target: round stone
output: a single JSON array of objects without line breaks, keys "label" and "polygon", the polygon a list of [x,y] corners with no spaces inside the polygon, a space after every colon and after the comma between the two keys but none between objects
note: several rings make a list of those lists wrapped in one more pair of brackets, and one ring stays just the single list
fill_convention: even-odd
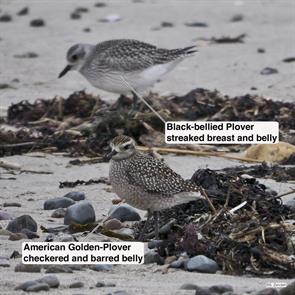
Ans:
[{"label": "round stone", "polygon": [[85,199],[86,198],[84,193],[80,192],[73,191],[75,192],[70,192],[64,195],[65,198],[68,198],[73,200],[74,201],[80,201]]},{"label": "round stone", "polygon": [[219,268],[217,263],[213,260],[203,255],[198,255],[189,259],[186,266],[188,271],[195,271],[207,273],[216,273],[216,272]]},{"label": "round stone", "polygon": [[76,203],[72,200],[68,198],[62,197],[56,197],[58,198],[53,198],[45,201],[44,206],[44,210],[51,210],[61,208],[66,208]]},{"label": "round stone", "polygon": [[123,203],[113,206],[109,212],[109,215],[108,220],[116,218],[114,219],[117,219],[121,221],[121,222],[128,221],[137,221],[141,220],[140,216],[136,209],[133,207],[125,203]]},{"label": "round stone", "polygon": [[68,225],[73,224],[78,224],[83,225],[91,223],[94,223],[96,219],[95,214],[95,212],[93,206],[87,201],[81,201],[69,207],[68,208],[66,214],[64,218],[64,224]]},{"label": "round stone", "polygon": [[9,222],[9,223],[6,229],[10,231],[10,232],[17,233],[21,232],[21,230],[25,228],[31,231],[36,232],[37,230],[37,224],[35,220],[29,215],[22,215]]}]

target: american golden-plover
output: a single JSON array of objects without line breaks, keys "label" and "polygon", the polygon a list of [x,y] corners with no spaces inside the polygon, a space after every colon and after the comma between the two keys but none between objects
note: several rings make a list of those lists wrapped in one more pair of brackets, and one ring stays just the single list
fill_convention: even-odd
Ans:
[{"label": "american golden-plover", "polygon": [[112,150],[109,156],[111,157],[109,175],[113,191],[121,198],[131,205],[137,208],[148,211],[148,216],[140,236],[142,240],[151,216],[154,213],[155,225],[155,238],[158,239],[159,227],[158,223],[159,215],[159,211],[177,204],[185,203],[199,198],[203,198],[199,192],[199,188],[189,180],[185,180],[160,160],[139,151],[136,147],[135,141],[127,136],[121,135],[114,138],[110,144]]}]

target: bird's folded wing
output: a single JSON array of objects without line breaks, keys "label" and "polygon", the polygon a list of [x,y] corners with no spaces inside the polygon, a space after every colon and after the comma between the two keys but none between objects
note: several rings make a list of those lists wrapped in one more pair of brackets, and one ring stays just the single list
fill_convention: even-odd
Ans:
[{"label": "bird's folded wing", "polygon": [[157,160],[151,157],[149,161],[143,162],[139,165],[131,168],[127,170],[127,174],[129,179],[130,184],[139,187],[144,191],[150,193],[158,193],[164,196],[171,196],[178,193],[188,191],[196,191],[196,186],[192,183],[186,181],[179,175],[170,168],[164,163]]},{"label": "bird's folded wing", "polygon": [[135,40],[111,40],[97,44],[94,53],[96,55],[95,59],[92,59],[94,63],[97,63],[96,66],[103,67],[110,69],[114,71],[124,71],[128,72],[137,71],[141,71],[146,69],[154,65],[167,63],[178,58],[183,55],[181,50],[173,50],[161,49],[154,46],[153,45]]},{"label": "bird's folded wing", "polygon": [[105,66],[105,67],[114,71],[128,71],[126,72],[143,70],[153,65],[153,55],[156,51],[156,47],[145,43],[134,40],[112,40],[97,44],[95,52],[96,58],[94,62],[98,64],[96,65],[101,67]]}]

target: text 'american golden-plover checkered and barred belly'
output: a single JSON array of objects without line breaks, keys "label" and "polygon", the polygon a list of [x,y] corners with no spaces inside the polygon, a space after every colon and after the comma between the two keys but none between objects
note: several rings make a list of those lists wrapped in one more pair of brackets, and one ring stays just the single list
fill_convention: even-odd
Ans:
[{"label": "text 'american golden-plover checkered and barred belly'", "polygon": [[79,71],[93,86],[106,91],[125,95],[132,92],[129,86],[139,92],[150,87],[164,75],[175,67],[180,61],[196,52],[195,47],[191,46],[177,49],[163,49],[147,43],[135,40],[127,39],[119,39],[101,42],[96,45],[84,44],[77,44],[71,47],[67,53],[67,65],[59,75],[59,78],[65,75],[68,71],[73,70]]},{"label": "text 'american golden-plover checkered and barred belly'", "polygon": [[[152,213],[154,214],[155,222],[155,237],[158,238],[158,212],[163,209],[179,204],[188,202],[199,198],[203,198],[199,192],[199,188],[195,184],[188,180],[184,180],[180,175],[175,172],[162,161],[139,151],[136,147],[135,141],[131,138],[125,135],[121,135],[114,138],[111,143],[111,156],[109,176],[113,191],[121,198],[131,205],[137,208],[148,211],[148,218],[145,224],[146,225]],[[141,235],[141,239],[146,229],[145,225]]]}]

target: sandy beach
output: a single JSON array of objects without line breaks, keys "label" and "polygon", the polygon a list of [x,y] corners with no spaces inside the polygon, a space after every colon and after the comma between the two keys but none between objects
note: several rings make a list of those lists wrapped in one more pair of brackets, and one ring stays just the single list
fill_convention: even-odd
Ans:
[{"label": "sandy beach", "polygon": [[[72,72],[60,80],[56,78],[66,64],[65,54],[68,48],[75,43],[87,43],[94,44],[108,39],[129,38],[141,40],[166,48],[174,48],[196,45],[198,52],[195,56],[185,60],[151,90],[164,95],[175,94],[183,95],[197,87],[220,91],[231,96],[243,95],[249,93],[277,100],[294,102],[295,92],[295,63],[282,61],[295,55],[295,26],[294,19],[295,3],[291,0],[272,1],[262,0],[187,1],[165,0],[122,1],[108,0],[105,7],[95,7],[96,1],[23,0],[19,1],[0,0],[0,16],[7,13],[12,16],[12,21],[0,22],[0,115],[13,103],[26,99],[32,102],[39,98],[66,97],[75,91],[83,89],[90,93],[98,94],[105,100],[114,100],[119,96],[93,88],[78,72]],[[205,286],[229,283],[237,294],[252,294],[277,282],[291,283],[293,279],[262,278],[251,276],[231,276],[219,274],[207,274],[171,269],[166,273],[165,266],[151,264],[135,266],[114,266],[110,272],[97,272],[87,269],[70,273],[57,273],[61,284],[59,288],[39,293],[52,295],[65,294],[105,295],[120,290],[125,290],[129,295],[142,294],[166,295],[195,294],[193,290],[178,290],[185,282]],[[63,219],[50,218],[52,211],[43,210],[44,200],[62,196],[73,189],[59,187],[59,182],[104,177],[108,177],[109,163],[104,163],[76,166],[69,164],[69,157],[34,152],[29,154],[5,157],[5,160],[20,165],[24,170],[46,171],[50,174],[24,173],[11,174],[0,167],[0,207],[13,217],[29,213],[36,221],[38,226],[51,227],[63,224]],[[238,161],[212,157],[174,156],[164,156],[165,161],[182,176],[189,179],[198,168],[220,169],[240,165]],[[45,273],[14,272],[14,268],[22,259],[10,259],[10,267],[0,267],[0,293],[4,295],[26,294],[26,292],[14,290],[15,286],[23,282],[41,277]],[[116,196],[105,183],[74,188],[83,193],[94,206],[97,220],[105,217]],[[21,252],[21,241],[10,241],[6,235],[0,235],[0,257],[9,257],[14,250]],[[290,190],[290,184],[269,179],[259,179],[263,183],[281,194]],[[235,37],[246,33],[242,43],[221,44],[209,42],[210,38]],[[78,7],[89,8],[79,19],[71,19],[70,14]],[[116,283],[116,287],[98,289],[94,287],[97,281]],[[46,22],[44,27],[31,27],[29,21],[40,18]],[[76,290],[68,288],[69,283],[82,280],[84,287]],[[110,15],[117,15],[119,20],[115,22],[103,22],[99,20]],[[261,71],[268,67],[276,69],[277,73],[262,76]],[[3,207],[4,202],[21,202],[21,207]],[[194,22],[206,23],[207,27],[191,27],[184,24]],[[37,53],[37,58],[15,57],[30,52]],[[106,237],[92,234],[89,241],[101,241]],[[29,8],[28,15],[16,15],[24,6]],[[232,16],[242,15],[242,21],[232,22]],[[39,229],[40,242],[48,235]],[[9,221],[1,220],[0,224],[4,229]],[[291,195],[283,199],[286,203],[293,199]],[[160,25],[164,22],[170,22],[170,26]],[[141,216],[145,217],[145,211],[140,211]]]}]

